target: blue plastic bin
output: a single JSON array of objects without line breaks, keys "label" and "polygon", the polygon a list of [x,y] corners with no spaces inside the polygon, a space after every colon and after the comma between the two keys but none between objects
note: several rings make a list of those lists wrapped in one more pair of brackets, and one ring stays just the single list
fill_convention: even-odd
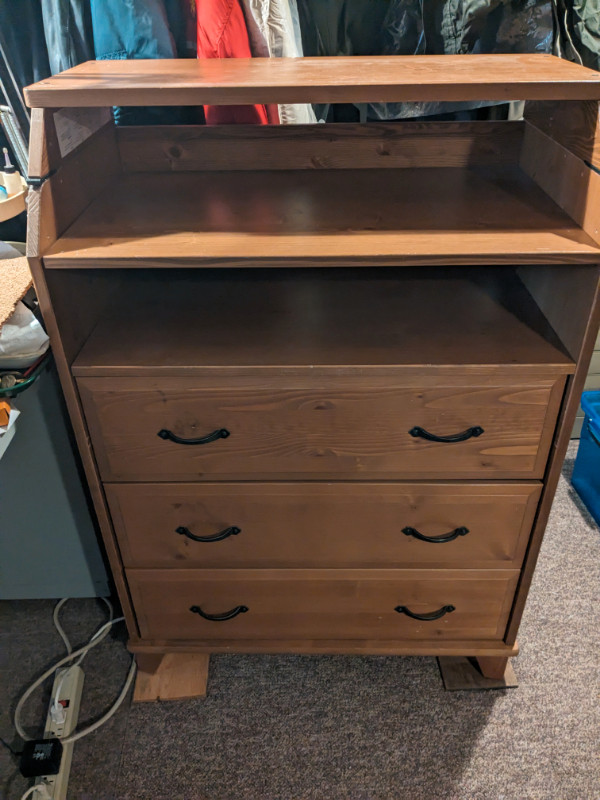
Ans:
[{"label": "blue plastic bin", "polygon": [[588,391],[583,393],[581,404],[585,414],[579,447],[572,477],[572,483],[591,514],[600,526],[600,391]]}]

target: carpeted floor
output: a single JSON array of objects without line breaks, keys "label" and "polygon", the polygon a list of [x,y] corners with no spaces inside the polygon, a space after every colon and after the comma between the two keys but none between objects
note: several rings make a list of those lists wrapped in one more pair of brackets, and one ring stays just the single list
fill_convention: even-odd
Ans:
[{"label": "carpeted floor", "polygon": [[[123,707],[104,728],[76,745],[68,800],[600,800],[600,620],[597,609],[600,584],[600,532],[565,479],[561,481],[520,635],[521,654],[514,663],[520,684],[517,690],[445,693],[434,658],[255,656],[216,656],[211,659],[208,699]],[[63,648],[51,624],[51,601],[0,603],[2,671],[0,690],[0,736],[17,746],[9,716],[21,691]],[[91,653],[85,663],[83,720],[99,715],[116,694],[128,668],[123,631]],[[76,641],[83,641],[104,617],[101,605],[91,601],[74,601],[65,609],[64,623]],[[17,800],[28,785],[3,747],[0,756],[0,798]],[[32,734],[44,715],[47,699],[41,691],[28,705],[27,718]],[[564,472],[569,475],[575,451],[571,448]]]}]

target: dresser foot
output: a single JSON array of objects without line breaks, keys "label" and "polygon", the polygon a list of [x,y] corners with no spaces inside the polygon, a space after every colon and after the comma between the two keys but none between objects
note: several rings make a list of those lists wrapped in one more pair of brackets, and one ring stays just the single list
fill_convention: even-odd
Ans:
[{"label": "dresser foot", "polygon": [[195,653],[175,653],[159,654],[137,653],[136,657],[138,668],[133,698],[133,702],[146,702],[150,701],[184,699],[206,696],[209,660],[209,654]]},{"label": "dresser foot", "polygon": [[516,688],[518,683],[509,657],[482,656],[477,658],[459,657],[439,657],[438,661],[445,689],[449,691]]}]

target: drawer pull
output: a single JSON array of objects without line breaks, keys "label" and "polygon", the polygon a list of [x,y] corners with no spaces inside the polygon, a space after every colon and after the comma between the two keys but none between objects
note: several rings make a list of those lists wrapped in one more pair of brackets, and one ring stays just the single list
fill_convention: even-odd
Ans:
[{"label": "drawer pull", "polygon": [[207,444],[222,438],[226,438],[230,436],[230,432],[226,429],[222,428],[214,431],[211,433],[203,437],[192,439],[185,439],[180,437],[166,429],[161,429],[157,435],[164,440],[169,440],[179,444],[190,445],[200,445]]},{"label": "drawer pull", "polygon": [[439,619],[448,613],[455,611],[455,607],[451,605],[445,605],[437,611],[422,615],[414,613],[407,606],[397,606],[394,610],[399,613],[402,613],[411,618],[423,621],[433,621]]},{"label": "drawer pull", "polygon": [[434,543],[444,543],[453,541],[460,536],[464,536],[469,533],[469,529],[463,526],[459,527],[448,533],[437,537],[429,537],[421,533],[415,528],[407,526],[401,530],[405,535],[410,536],[425,542]]},{"label": "drawer pull", "polygon": [[465,441],[473,437],[478,437],[484,433],[484,429],[479,426],[475,426],[457,434],[446,436],[439,436],[431,433],[419,426],[416,426],[409,430],[409,434],[415,438],[419,437],[430,441],[439,442],[448,442],[448,443]]},{"label": "drawer pull", "polygon": [[175,532],[197,542],[216,542],[221,541],[233,535],[238,535],[242,530],[236,526],[229,527],[218,533],[211,536],[204,537],[192,534],[189,529],[183,526],[180,526],[174,530]]},{"label": "drawer pull", "polygon": [[248,612],[248,607],[241,605],[229,611],[221,614],[209,614],[205,612],[198,606],[194,606],[190,607],[190,611],[198,614],[203,618],[210,621],[218,621],[216,622],[226,621],[234,618],[240,614]]}]

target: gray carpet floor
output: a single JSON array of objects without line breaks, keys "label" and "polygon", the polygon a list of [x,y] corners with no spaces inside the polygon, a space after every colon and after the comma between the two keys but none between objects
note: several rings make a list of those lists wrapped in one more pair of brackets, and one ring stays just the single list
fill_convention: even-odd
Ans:
[{"label": "gray carpet floor", "polygon": [[[600,800],[600,617],[599,612],[600,532],[563,476],[559,489],[520,634],[521,654],[514,662],[520,686],[515,690],[446,693],[443,689],[435,658],[265,656],[214,656],[211,661],[207,699],[125,706],[101,730],[76,744],[69,793],[70,800]],[[10,716],[20,693],[63,649],[52,626],[50,601],[0,602],[1,634],[0,736],[17,746]],[[84,665],[86,674],[82,712],[84,721],[97,718],[115,697],[126,673],[129,657],[124,646],[124,631],[118,632],[89,655]],[[74,601],[65,608],[64,624],[76,642],[83,642],[103,619],[104,610],[95,600]],[[20,776],[8,751],[0,749],[0,798],[17,800],[29,784]],[[27,706],[26,721],[34,734],[45,714],[47,697],[41,690]],[[574,454],[572,445],[564,472],[568,478]]]}]

